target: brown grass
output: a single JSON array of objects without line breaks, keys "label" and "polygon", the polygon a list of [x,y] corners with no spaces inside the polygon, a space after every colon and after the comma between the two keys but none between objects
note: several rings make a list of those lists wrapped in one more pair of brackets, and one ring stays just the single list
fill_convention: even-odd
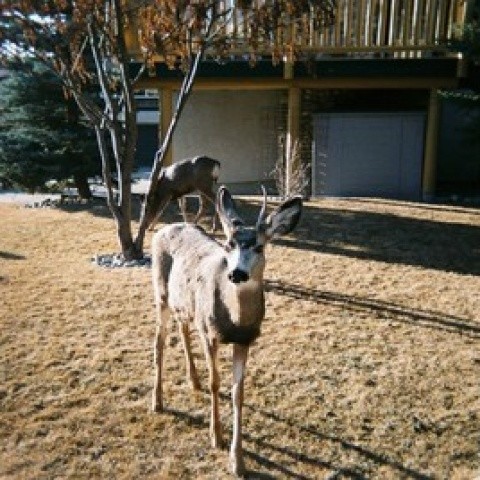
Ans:
[{"label": "brown grass", "polygon": [[[480,210],[370,200],[326,200],[308,203],[296,234],[268,248],[266,315],[262,335],[252,348],[246,384],[244,432],[247,465],[251,478],[340,479],[473,479],[479,477],[480,394]],[[1,232],[0,238],[1,358],[0,478],[220,479],[228,476],[228,453],[208,448],[208,392],[193,396],[186,386],[182,354],[176,330],[172,326],[166,361],[165,398],[168,412],[157,416],[149,412],[152,374],[153,300],[148,269],[104,270],[89,263],[94,254],[116,251],[113,223],[101,208],[61,210],[32,210],[0,204]],[[229,347],[222,349],[222,415],[228,439],[231,433]],[[205,362],[196,341],[200,370],[205,381]]]}]

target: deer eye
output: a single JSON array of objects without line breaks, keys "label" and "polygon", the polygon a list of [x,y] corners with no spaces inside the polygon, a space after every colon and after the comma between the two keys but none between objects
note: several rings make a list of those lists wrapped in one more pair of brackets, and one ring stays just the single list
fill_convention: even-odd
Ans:
[{"label": "deer eye", "polygon": [[255,245],[257,246],[253,247],[253,251],[258,254],[259,254],[263,253],[264,249],[264,246],[262,245]]}]

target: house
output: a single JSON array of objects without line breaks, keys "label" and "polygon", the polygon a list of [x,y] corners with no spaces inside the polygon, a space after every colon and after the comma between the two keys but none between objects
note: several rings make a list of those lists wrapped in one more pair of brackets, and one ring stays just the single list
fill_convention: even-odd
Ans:
[{"label": "house", "polygon": [[[469,17],[476,0],[337,0],[333,24],[317,32],[313,26],[308,38],[299,39],[297,49],[305,53],[302,60],[272,64],[267,55],[252,68],[246,58],[238,57],[222,65],[209,60],[201,64],[192,96],[183,113],[174,140],[169,162],[202,153],[223,161],[221,181],[237,193],[258,193],[260,182],[275,190],[271,173],[282,156],[282,145],[287,145],[287,152],[292,152],[292,145],[298,145],[302,162],[310,167],[310,193],[314,196],[369,196],[428,201],[435,196],[445,180],[437,175],[449,171],[441,166],[448,160],[439,148],[442,130],[448,135],[459,134],[447,131],[448,122],[442,121],[439,90],[458,88],[467,73],[467,64],[460,54],[451,53],[446,46]],[[139,163],[148,164],[170,119],[175,92],[179,85],[179,74],[160,63],[138,83],[150,111],[140,120]],[[132,53],[138,46],[134,38],[130,38]],[[242,12],[234,7],[233,21]],[[295,32],[284,32],[290,39],[295,38]],[[463,169],[457,160],[455,169]]]}]

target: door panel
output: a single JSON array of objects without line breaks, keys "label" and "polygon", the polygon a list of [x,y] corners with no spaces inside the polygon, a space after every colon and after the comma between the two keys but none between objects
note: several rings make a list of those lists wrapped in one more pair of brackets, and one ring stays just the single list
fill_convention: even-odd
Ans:
[{"label": "door panel", "polygon": [[314,163],[312,184],[314,195],[349,196],[374,196],[388,198],[401,198],[418,199],[420,194],[422,157],[423,151],[423,114],[370,114],[337,114],[317,115],[314,120]]}]

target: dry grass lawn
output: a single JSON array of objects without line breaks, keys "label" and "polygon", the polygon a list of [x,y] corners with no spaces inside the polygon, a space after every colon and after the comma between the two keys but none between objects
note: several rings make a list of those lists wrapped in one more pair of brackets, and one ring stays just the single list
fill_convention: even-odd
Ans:
[{"label": "dry grass lawn", "polygon": [[[244,414],[244,442],[249,478],[338,479],[474,479],[480,477],[480,210],[373,200],[325,200],[308,203],[296,233],[268,248],[266,312],[262,335],[253,347],[249,361]],[[108,270],[90,264],[93,254],[117,251],[112,221],[102,206],[64,209],[28,209],[0,203],[0,291],[1,307],[0,356],[0,478],[13,479],[87,478],[124,479],[220,479],[229,477],[227,451],[210,450],[208,436],[208,394],[193,395],[186,386],[182,351],[176,329],[172,327],[166,355],[165,394],[167,413],[158,415],[149,412],[152,374],[153,302],[149,270],[139,268]],[[229,347],[224,347],[221,354],[222,386],[222,416],[228,440],[231,433]],[[204,382],[207,372],[197,340],[194,345]],[[252,201],[246,206],[252,216]]]}]

